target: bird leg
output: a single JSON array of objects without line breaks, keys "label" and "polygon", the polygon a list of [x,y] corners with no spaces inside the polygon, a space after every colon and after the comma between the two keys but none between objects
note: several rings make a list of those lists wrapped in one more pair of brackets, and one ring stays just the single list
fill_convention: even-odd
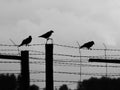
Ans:
[{"label": "bird leg", "polygon": [[47,38],[47,42],[49,40],[54,40],[51,38]]},{"label": "bird leg", "polygon": [[29,47],[31,45],[27,44],[26,43],[26,48],[28,46]]},{"label": "bird leg", "polygon": [[92,48],[89,48],[89,50],[92,50]]},{"label": "bird leg", "polygon": [[51,38],[47,38],[46,43],[47,45],[48,40],[51,40],[53,44],[53,39]]}]

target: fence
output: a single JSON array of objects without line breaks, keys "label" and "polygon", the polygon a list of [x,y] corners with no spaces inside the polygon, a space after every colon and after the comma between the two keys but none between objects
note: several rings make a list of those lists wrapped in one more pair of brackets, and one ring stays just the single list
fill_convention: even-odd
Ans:
[{"label": "fence", "polygon": [[[53,53],[53,58],[54,56],[53,63],[54,68],[57,67],[64,68],[62,67],[73,68],[77,68],[77,70],[75,71],[65,70],[59,71],[58,69],[53,71],[54,74],[65,75],[72,75],[74,77],[79,77],[79,79],[77,80],[64,80],[64,78],[59,80],[57,80],[59,79],[54,77],[54,87],[55,87],[59,88],[60,86],[55,84],[57,83],[55,82],[60,83],[65,83],[69,85],[76,84],[80,79],[79,75],[83,76],[81,77],[82,79],[80,80],[84,80],[84,77],[99,76],[106,76],[106,72],[107,73],[107,77],[119,77],[120,75],[119,71],[120,67],[120,65],[116,64],[107,64],[107,67],[106,64],[95,63],[91,63],[87,60],[90,58],[103,59],[109,59],[114,60],[112,59],[119,60],[119,54],[118,54],[120,51],[120,49],[107,49],[105,50],[109,53],[105,55],[104,54],[104,50],[106,49],[97,49],[87,50],[83,50],[84,53],[81,54],[84,54],[80,56],[78,52],[77,54],[78,49],[79,51],[79,47],[74,46],[62,45],[58,44],[54,44],[54,46],[56,49],[61,48],[66,49],[72,51],[76,50],[75,54],[73,54],[74,52],[72,54],[69,52],[61,53],[57,52]],[[44,48],[45,46],[45,44],[33,44],[26,48],[30,51],[29,56],[30,62],[29,60],[30,65],[40,65],[42,67],[46,66],[45,65],[45,51],[42,49],[40,48]],[[3,55],[15,55],[19,56],[19,51],[18,51],[16,46],[14,45],[10,45],[0,44],[0,54]],[[111,68],[116,70],[116,72],[110,72],[109,74],[109,71],[97,72],[98,71],[92,72],[84,72],[85,69],[89,69],[90,68],[94,69],[97,68],[103,68],[103,70]],[[40,75],[41,77],[41,74],[45,75],[45,68],[44,70],[40,70],[40,68],[37,70],[30,70],[30,75]],[[1,68],[0,73],[10,73],[19,74],[20,72],[20,70],[12,69],[12,70],[7,69],[7,70],[2,69]],[[31,77],[30,82],[34,83],[41,82],[46,82],[45,77],[41,79],[39,78],[36,79],[36,78]],[[8,64],[6,63],[12,64],[16,64],[21,62],[19,61],[6,61],[0,60],[0,64]],[[90,51],[91,53],[94,52],[101,53],[103,54],[97,55],[89,55]],[[80,58],[81,56],[82,61],[80,64]],[[81,66],[81,72],[79,68],[79,67]],[[39,50],[37,49],[36,51],[36,47],[39,48]],[[20,52],[22,49],[21,47]]]}]

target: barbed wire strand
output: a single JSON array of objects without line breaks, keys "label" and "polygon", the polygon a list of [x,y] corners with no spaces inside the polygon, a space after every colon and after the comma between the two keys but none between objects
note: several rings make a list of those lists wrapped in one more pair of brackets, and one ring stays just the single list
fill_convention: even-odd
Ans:
[{"label": "barbed wire strand", "polygon": [[[57,44],[53,44],[53,45],[61,47],[65,47],[70,48],[78,49],[79,47],[67,45]],[[18,47],[18,45],[12,45],[4,44],[0,44],[0,46],[3,46],[14,47],[14,46]],[[46,44],[44,44],[31,44],[28,46],[42,46]],[[120,51],[120,49],[107,49],[105,50],[107,51]],[[92,48],[91,50],[104,50],[106,49],[99,49]],[[88,49],[84,49],[82,50],[86,50]]]}]

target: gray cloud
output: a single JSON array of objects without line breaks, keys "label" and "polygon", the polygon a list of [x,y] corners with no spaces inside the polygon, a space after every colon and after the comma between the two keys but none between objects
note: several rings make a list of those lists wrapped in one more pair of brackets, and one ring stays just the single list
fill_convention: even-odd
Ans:
[{"label": "gray cloud", "polygon": [[[1,0],[0,3],[0,28],[3,33],[7,33],[7,36],[13,38],[18,37],[18,38],[23,35],[27,35],[31,34],[36,35],[43,33],[51,29],[55,30],[55,34],[54,37],[56,41],[66,42],[64,41],[73,42],[76,40],[80,41],[89,40],[94,40],[98,42],[105,43],[109,45],[115,45],[119,44],[119,32],[120,34],[119,27],[120,21],[119,4],[120,2],[117,0],[90,0],[83,0],[85,1],[79,0],[53,0],[47,1],[49,0],[26,0],[22,1],[18,0],[17,1],[13,0],[10,1],[6,0],[5,1]],[[17,36],[12,36],[15,32]],[[10,34],[6,32],[11,31]],[[1,37],[5,37],[3,36],[1,35]]]}]

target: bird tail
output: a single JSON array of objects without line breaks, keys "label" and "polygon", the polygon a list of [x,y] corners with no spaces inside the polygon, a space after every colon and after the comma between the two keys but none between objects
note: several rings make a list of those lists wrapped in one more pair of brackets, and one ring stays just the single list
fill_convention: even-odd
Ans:
[{"label": "bird tail", "polygon": [[20,45],[17,46],[20,47],[24,44],[20,44]]},{"label": "bird tail", "polygon": [[21,45],[18,45],[19,48]]},{"label": "bird tail", "polygon": [[39,36],[37,37],[41,37],[43,36]]},{"label": "bird tail", "polygon": [[81,45],[79,49],[83,48],[83,45],[82,47]]}]

